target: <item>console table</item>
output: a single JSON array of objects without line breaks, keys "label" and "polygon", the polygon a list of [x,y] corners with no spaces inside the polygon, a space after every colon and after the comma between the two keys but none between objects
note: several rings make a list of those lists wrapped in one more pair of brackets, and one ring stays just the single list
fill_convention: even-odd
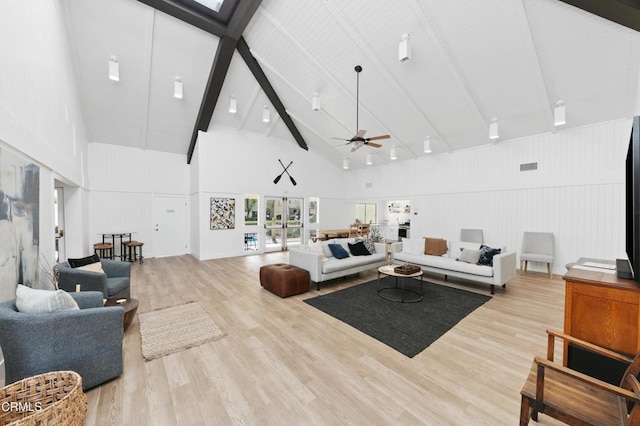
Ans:
[{"label": "console table", "polygon": [[[606,270],[598,271],[593,268],[585,269],[578,266],[570,269],[564,277],[566,284],[564,322],[564,332],[575,337],[624,354],[634,355],[640,351],[640,284],[634,281],[618,278],[615,272],[611,273]],[[580,363],[591,364],[598,362],[589,360],[591,354],[582,354],[565,344],[564,351],[564,366],[576,367],[571,362],[580,359]],[[586,365],[587,370],[591,367]]]}]

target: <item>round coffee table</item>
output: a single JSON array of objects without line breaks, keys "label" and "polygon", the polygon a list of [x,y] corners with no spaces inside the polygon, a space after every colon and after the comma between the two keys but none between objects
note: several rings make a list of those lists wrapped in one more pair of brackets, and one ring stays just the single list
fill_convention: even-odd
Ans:
[{"label": "round coffee table", "polygon": [[[411,303],[420,302],[423,298],[422,288],[423,284],[423,270],[410,274],[405,274],[395,273],[394,268],[400,265],[386,265],[378,268],[377,294],[384,299],[394,302],[407,303]],[[420,291],[408,288],[405,288],[405,278],[414,278],[416,277],[420,277]],[[395,286],[380,287],[380,276],[383,275],[395,277]],[[398,278],[400,278],[401,287],[398,287]],[[389,293],[395,293],[397,297],[392,297]]]},{"label": "round coffee table", "polygon": [[[114,299],[107,299],[104,306],[120,306],[124,308],[124,313],[123,328],[125,332],[133,320],[137,311],[138,305],[138,300],[133,298],[125,299],[122,298],[118,299],[112,298]],[[119,303],[117,302],[122,301]]]}]

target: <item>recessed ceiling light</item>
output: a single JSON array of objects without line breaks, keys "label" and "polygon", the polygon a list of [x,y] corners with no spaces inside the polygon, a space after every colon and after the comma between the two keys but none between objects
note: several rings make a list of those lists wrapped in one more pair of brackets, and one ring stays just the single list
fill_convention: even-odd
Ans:
[{"label": "recessed ceiling light", "polygon": [[349,159],[347,158],[346,157],[343,161],[343,169],[347,170],[347,168],[348,170],[350,165],[349,163]]},{"label": "recessed ceiling light", "polygon": [[393,160],[397,160],[397,151],[395,145],[393,145],[390,149],[390,159]]},{"label": "recessed ceiling light", "polygon": [[367,153],[366,158],[366,163],[367,165],[371,165],[373,164],[373,160],[372,155],[371,153]]},{"label": "recessed ceiling light", "polygon": [[269,123],[270,121],[270,112],[268,106],[265,105],[262,112],[262,121],[265,123]]}]

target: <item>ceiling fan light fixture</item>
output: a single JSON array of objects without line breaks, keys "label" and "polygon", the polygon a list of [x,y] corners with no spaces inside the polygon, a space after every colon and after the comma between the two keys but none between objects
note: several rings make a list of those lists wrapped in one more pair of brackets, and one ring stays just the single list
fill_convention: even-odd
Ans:
[{"label": "ceiling fan light fixture", "polygon": [[390,159],[393,160],[397,160],[398,158],[397,154],[397,150],[395,146],[395,145],[390,148]]},{"label": "ceiling fan light fixture", "polygon": [[265,123],[269,123],[270,121],[270,111],[267,105],[265,105],[262,112],[262,121]]},{"label": "ceiling fan light fixture", "polygon": [[174,80],[174,98],[178,99],[182,99],[183,97],[183,87],[182,78],[178,76],[176,76]]},{"label": "ceiling fan light fixture", "polygon": [[109,60],[109,79],[113,81],[119,81],[119,62],[117,58],[117,57],[112,55]]},{"label": "ceiling fan light fixture", "polygon": [[399,54],[398,58],[400,62],[405,62],[409,60],[411,55],[411,53],[409,41],[409,34],[407,33],[403,33],[405,34],[402,34],[401,40],[399,44]]},{"label": "ceiling fan light fixture", "polygon": [[372,165],[373,163],[373,158],[371,153],[367,153],[366,158],[366,165]]},{"label": "ceiling fan light fixture", "polygon": [[500,139],[499,138],[498,118],[493,118],[492,121],[489,126],[489,139],[494,140]]},{"label": "ceiling fan light fixture", "polygon": [[317,92],[315,92],[312,99],[312,110],[315,111],[319,111],[321,108],[321,100]]},{"label": "ceiling fan light fixture", "polygon": [[566,123],[566,108],[563,101],[559,100],[556,104],[555,108],[554,109],[554,125],[557,126],[565,125]]},{"label": "ceiling fan light fixture", "polygon": [[427,136],[424,142],[424,153],[430,153],[432,152],[431,147],[431,143],[430,136]]},{"label": "ceiling fan light fixture", "polygon": [[229,110],[228,108],[229,113],[234,114],[238,113],[237,112],[237,101],[235,97],[235,96],[232,95],[230,98],[229,105]]},{"label": "ceiling fan light fixture", "polygon": [[348,170],[350,165],[349,159],[347,158],[346,157],[343,161],[343,169]]}]

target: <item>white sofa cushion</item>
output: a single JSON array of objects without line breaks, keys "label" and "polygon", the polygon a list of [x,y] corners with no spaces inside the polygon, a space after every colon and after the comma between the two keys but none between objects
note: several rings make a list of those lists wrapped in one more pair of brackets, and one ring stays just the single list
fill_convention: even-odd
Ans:
[{"label": "white sofa cushion", "polygon": [[322,265],[322,273],[326,274],[354,267],[365,265],[382,261],[386,258],[386,253],[375,253],[369,256],[353,256],[343,259],[337,259],[333,257],[326,260]]},{"label": "white sofa cushion", "polygon": [[402,253],[413,254],[417,255],[424,253],[424,248],[425,246],[424,239],[420,238],[403,238],[402,245]]},{"label": "white sofa cushion", "polygon": [[420,255],[413,255],[402,252],[400,253],[396,253],[395,258],[396,261],[408,262],[424,266],[465,273],[489,277],[493,276],[493,268],[489,266],[480,265],[457,261],[454,259],[440,256]]}]

